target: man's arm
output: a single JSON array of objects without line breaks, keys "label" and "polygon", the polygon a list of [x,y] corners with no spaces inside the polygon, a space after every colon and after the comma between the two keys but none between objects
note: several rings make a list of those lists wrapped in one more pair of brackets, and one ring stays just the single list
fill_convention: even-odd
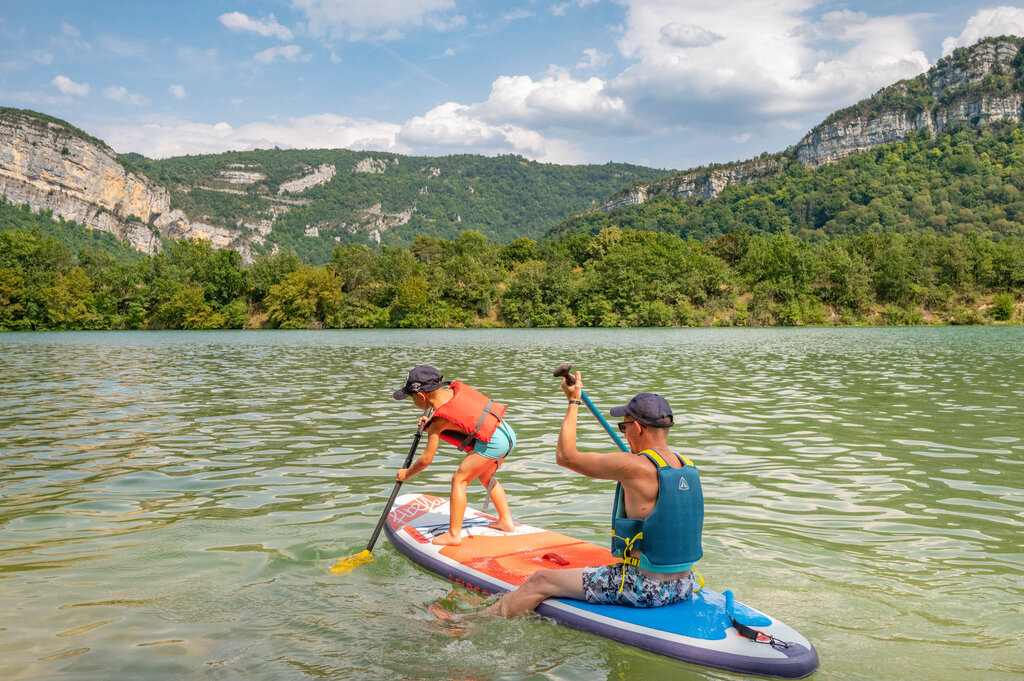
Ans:
[{"label": "man's arm", "polygon": [[596,452],[580,452],[577,447],[577,422],[580,405],[573,403],[572,400],[580,400],[582,395],[582,383],[580,371],[575,373],[575,384],[570,386],[563,377],[562,390],[570,401],[560,430],[556,450],[556,461],[559,465],[591,478],[621,481],[635,476],[639,471],[637,456],[627,452],[618,452],[603,454]]}]

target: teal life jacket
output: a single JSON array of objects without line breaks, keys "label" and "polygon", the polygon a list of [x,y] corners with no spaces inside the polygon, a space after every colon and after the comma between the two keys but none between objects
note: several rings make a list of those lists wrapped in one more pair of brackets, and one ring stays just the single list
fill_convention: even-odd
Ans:
[{"label": "teal life jacket", "polygon": [[677,455],[683,465],[677,469],[672,467],[654,450],[645,450],[642,454],[658,466],[658,498],[654,508],[645,519],[626,518],[623,486],[618,484],[614,500],[612,524],[612,554],[623,559],[624,563],[657,572],[679,572],[689,570],[703,555],[701,541],[704,505],[699,473],[693,463],[684,457]]}]

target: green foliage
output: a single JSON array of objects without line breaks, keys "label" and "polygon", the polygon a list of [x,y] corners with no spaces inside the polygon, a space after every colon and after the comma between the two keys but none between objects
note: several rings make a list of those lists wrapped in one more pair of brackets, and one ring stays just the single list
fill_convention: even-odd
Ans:
[{"label": "green foliage", "polygon": [[659,231],[708,242],[730,234],[793,234],[809,242],[847,234],[933,232],[938,235],[971,235],[985,241],[1024,236],[1024,126],[1001,122],[980,129],[966,128],[942,134],[933,139],[914,133],[903,142],[878,147],[809,172],[800,162],[790,161],[783,172],[751,185],[730,185],[714,198],[679,199],[663,192],[639,205],[575,215],[555,227],[549,237],[575,232],[595,235],[607,227]]},{"label": "green foliage", "polygon": [[[0,231],[0,329],[196,329],[258,327],[291,328],[568,327],[629,327],[697,325],[972,324],[1013,319],[1016,297],[1024,293],[1024,237],[992,241],[970,234],[938,235],[931,231],[831,236],[809,241],[788,233],[728,235],[706,243],[670,234],[609,227],[592,236],[576,233],[537,242],[522,240],[501,246],[490,244],[481,232],[468,230],[452,241],[423,236],[407,248],[384,246],[379,253],[360,243],[337,246],[326,266],[302,265],[290,251],[264,256],[244,268],[235,252],[214,250],[208,241],[171,243],[164,252],[137,263],[122,264],[108,252],[86,248],[75,256],[57,240],[35,231]],[[991,310],[983,304],[993,295]]]},{"label": "green foliage", "polygon": [[[991,312],[992,318],[998,321],[1008,321],[1012,318],[1016,308],[1016,302],[1011,294],[1001,293],[994,296]],[[0,310],[2,310],[3,299],[0,296]]]},{"label": "green foliage", "polygon": [[[520,238],[537,239],[571,212],[589,208],[623,186],[640,181],[650,181],[665,175],[665,171],[624,164],[569,166],[537,163],[513,154],[494,158],[466,155],[431,158],[342,150],[279,150],[275,149],[151,160],[136,154],[123,156],[122,161],[170,190],[173,208],[180,208],[193,218],[228,227],[276,218],[265,247],[269,252],[275,245],[295,251],[304,262],[327,263],[338,244],[371,244],[370,231],[377,229],[382,245],[407,247],[422,234],[435,239],[457,239],[464,230],[476,230],[494,243],[508,243]],[[281,185],[326,164],[337,168],[331,181],[296,194],[278,194]],[[252,172],[250,184],[232,184],[225,173]],[[366,172],[368,162],[380,172]]]},{"label": "green foliage", "polygon": [[337,275],[329,270],[306,265],[299,268],[285,276],[280,283],[271,286],[266,299],[270,321],[275,327],[286,329],[317,328],[337,326],[339,309],[343,295],[340,281]]}]

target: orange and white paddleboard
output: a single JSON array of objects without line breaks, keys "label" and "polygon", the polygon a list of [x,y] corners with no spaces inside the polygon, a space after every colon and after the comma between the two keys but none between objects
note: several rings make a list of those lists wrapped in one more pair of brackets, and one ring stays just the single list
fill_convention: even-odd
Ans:
[{"label": "orange and white paddleboard", "polygon": [[[538,613],[560,624],[599,635],[680,660],[743,673],[790,678],[806,677],[818,668],[818,655],[809,641],[791,627],[705,587],[684,603],[648,609],[611,605],[595,605],[567,598],[548,599],[537,608]],[[497,518],[468,507],[464,515],[461,546],[432,545],[431,539],[449,530],[449,507],[447,499],[416,493],[398,496],[384,529],[393,547],[418,565],[463,587],[484,594],[504,593],[516,588],[538,569],[569,569],[618,563],[609,550],[565,535],[519,524],[509,533],[487,527]],[[737,623],[747,636],[741,635]]]}]

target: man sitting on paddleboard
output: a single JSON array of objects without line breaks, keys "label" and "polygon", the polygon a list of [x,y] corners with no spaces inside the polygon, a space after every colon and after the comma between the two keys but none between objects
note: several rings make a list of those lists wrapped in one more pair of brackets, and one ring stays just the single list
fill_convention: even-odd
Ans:
[{"label": "man sitting on paddleboard", "polygon": [[[502,596],[498,602],[472,615],[498,615],[513,617],[532,610],[549,597],[566,597],[597,604],[614,604],[647,608],[673,604],[690,598],[696,585],[692,565],[702,557],[703,498],[699,477],[693,463],[671,452],[667,444],[667,433],[674,420],[668,402],[654,393],[641,393],[632,398],[627,405],[613,408],[610,415],[624,418],[618,427],[625,435],[630,451],[605,454],[577,450],[577,419],[583,388],[579,371],[572,386],[563,378],[562,389],[570,403],[561,427],[556,452],[556,463],[590,478],[618,481],[613,508],[612,553],[624,559],[614,565],[560,570],[541,569],[532,574],[519,588]],[[430,610],[444,619],[459,619],[441,607]]]},{"label": "man sitting on paddleboard", "polygon": [[442,545],[460,545],[463,518],[467,504],[467,485],[476,478],[486,488],[498,514],[498,520],[489,524],[492,528],[507,532],[515,530],[505,492],[494,476],[498,468],[517,443],[515,432],[503,418],[506,408],[464,383],[444,381],[440,371],[430,365],[421,365],[411,370],[403,387],[393,393],[396,401],[411,395],[416,406],[423,410],[434,409],[427,426],[428,441],[424,451],[410,467],[397,472],[396,481],[405,482],[431,464],[441,439],[467,453],[453,477],[451,487],[449,531],[432,539],[432,543]]}]

